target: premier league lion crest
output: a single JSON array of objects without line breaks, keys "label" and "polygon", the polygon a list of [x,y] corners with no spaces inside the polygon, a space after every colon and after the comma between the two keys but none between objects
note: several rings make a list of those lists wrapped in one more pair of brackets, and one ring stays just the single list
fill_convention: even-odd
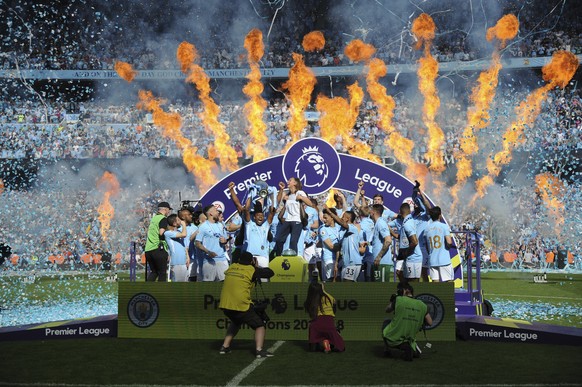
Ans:
[{"label": "premier league lion crest", "polygon": [[319,152],[318,148],[314,146],[302,149],[303,155],[297,160],[294,171],[304,187],[319,187],[324,183],[328,176],[329,170],[324,158]]},{"label": "premier league lion crest", "polygon": [[285,156],[283,163],[283,167],[285,178],[296,177],[300,180],[303,186],[303,190],[310,195],[318,194],[326,191],[333,186],[337,180],[340,170],[340,165],[339,156],[333,147],[326,142],[316,138],[308,138],[299,141],[292,146]]}]

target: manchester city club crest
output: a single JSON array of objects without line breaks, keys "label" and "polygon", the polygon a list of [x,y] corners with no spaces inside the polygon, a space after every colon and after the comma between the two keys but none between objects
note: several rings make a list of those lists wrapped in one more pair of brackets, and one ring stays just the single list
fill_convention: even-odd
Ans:
[{"label": "manchester city club crest", "polygon": [[430,315],[433,321],[432,325],[426,327],[425,329],[430,330],[435,328],[439,326],[442,322],[444,318],[445,308],[443,302],[437,297],[431,294],[420,294],[415,298],[421,300],[427,305],[427,311]]},{"label": "manchester city club crest", "polygon": [[159,308],[157,300],[149,294],[145,293],[139,293],[132,297],[129,302],[127,308],[127,313],[130,321],[136,326],[142,328],[146,328],[154,324],[159,315]]},{"label": "manchester city club crest", "polygon": [[306,138],[295,143],[287,152],[283,160],[283,171],[285,179],[296,177],[301,181],[304,191],[310,195],[316,195],[325,192],[334,186],[339,176],[341,169],[341,164],[339,156],[333,147],[323,140],[316,138]]}]

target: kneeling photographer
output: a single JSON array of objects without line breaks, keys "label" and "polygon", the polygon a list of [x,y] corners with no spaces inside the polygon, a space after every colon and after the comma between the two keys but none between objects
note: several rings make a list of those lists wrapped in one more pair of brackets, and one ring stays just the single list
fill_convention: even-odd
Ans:
[{"label": "kneeling photographer", "polygon": [[408,361],[412,361],[413,357],[419,357],[420,355],[416,341],[416,335],[422,328],[424,324],[432,325],[432,319],[428,311],[427,305],[422,301],[414,298],[414,291],[411,285],[406,282],[400,282],[397,287],[397,294],[392,296],[386,310],[387,313],[394,312],[394,316],[392,320],[385,320],[382,330],[386,353],[388,356],[392,356],[391,349],[396,348],[402,350],[404,360]]},{"label": "kneeling photographer", "polygon": [[336,328],[334,319],[335,315],[336,303],[335,298],[325,291],[323,283],[317,282],[318,274],[315,274],[315,280],[310,282],[306,299],[304,303],[304,309],[310,315],[309,332],[309,345],[310,351],[314,351],[320,348],[326,353],[331,353],[332,350],[342,353],[345,349],[344,340]]},{"label": "kneeling photographer", "polygon": [[240,253],[240,257],[237,263],[233,263],[225,272],[225,278],[221,293],[219,307],[230,320],[225,339],[220,350],[220,354],[226,354],[231,351],[230,346],[235,336],[244,322],[255,331],[256,358],[271,357],[274,355],[263,348],[266,330],[265,326],[264,311],[258,313],[252,302],[251,296],[251,292],[254,287],[256,282],[263,278],[271,278],[275,273],[269,268],[263,268],[258,266],[257,261],[249,252]]}]

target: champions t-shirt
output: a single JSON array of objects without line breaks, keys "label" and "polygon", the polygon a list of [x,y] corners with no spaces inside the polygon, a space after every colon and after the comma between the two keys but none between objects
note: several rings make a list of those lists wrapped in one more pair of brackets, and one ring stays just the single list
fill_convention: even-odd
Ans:
[{"label": "champions t-shirt", "polygon": [[297,196],[302,196],[307,197],[304,191],[300,190],[295,193],[288,195],[285,205],[285,220],[289,222],[301,222],[300,213],[300,208],[301,202],[297,200]]}]

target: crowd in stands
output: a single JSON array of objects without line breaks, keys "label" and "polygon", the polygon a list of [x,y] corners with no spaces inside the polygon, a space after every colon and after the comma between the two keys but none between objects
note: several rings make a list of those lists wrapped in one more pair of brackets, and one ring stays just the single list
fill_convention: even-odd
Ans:
[{"label": "crowd in stands", "polygon": [[[111,106],[106,104],[86,102],[76,105],[74,109],[78,114],[70,114],[66,104],[52,103],[47,106],[40,103],[0,101],[0,158],[35,158],[39,159],[86,158],[117,158],[130,156],[154,158],[180,157],[180,151],[172,139],[158,135],[158,130],[153,124],[151,115],[132,106]],[[582,134],[581,127],[582,100],[578,89],[564,93],[558,91],[551,94],[523,146],[524,150],[540,149],[551,152],[563,152],[582,148]],[[416,143],[413,156],[419,160],[426,151],[426,131],[422,122],[421,110],[414,107],[422,101],[412,101],[400,95],[396,97],[396,106],[393,123],[396,130]],[[447,163],[453,163],[467,122],[466,110],[456,98],[443,101],[438,121],[446,136],[446,141],[443,150]],[[391,150],[383,145],[386,133],[378,125],[379,114],[376,107],[370,100],[362,104],[352,135],[371,146],[373,153],[384,158],[392,155]],[[267,148],[271,154],[277,154],[290,139],[287,123],[289,116],[289,102],[283,99],[271,99],[264,116],[268,139]],[[203,109],[200,103],[176,103],[168,105],[166,110],[179,113],[183,121],[182,132],[199,150],[200,154],[206,157],[208,146],[213,140],[211,136],[204,135],[204,126],[199,116]],[[221,105],[220,121],[224,124],[231,138],[231,144],[241,159],[247,158],[245,150],[248,144],[247,123],[243,110],[244,101],[235,101]],[[515,92],[511,97],[502,99],[494,103],[490,111],[499,112],[493,115],[489,135],[494,140],[499,138],[501,128],[507,127],[508,121],[503,121],[525,95]],[[320,136],[320,128],[317,121],[310,121],[302,136]],[[337,144],[337,151],[346,152],[345,148],[341,141]]]},{"label": "crowd in stands", "polygon": [[[166,30],[172,21],[162,17],[152,19],[148,14],[134,10],[112,14],[114,10],[100,9],[97,3],[92,13],[83,18],[66,17],[63,24],[62,9],[48,6],[27,10],[7,12],[6,26],[7,36],[1,42],[0,69],[43,69],[66,70],[112,70],[116,60],[129,61],[137,70],[154,69],[177,69],[176,55],[167,53],[167,47],[176,47],[181,40],[192,41],[200,53],[200,65],[206,69],[248,68],[241,33],[236,38],[241,41],[231,41],[224,31],[224,19],[235,10],[228,9],[208,27],[204,34],[199,31],[176,27],[176,31],[171,33]],[[410,31],[410,25],[403,20],[393,19],[394,23],[372,21],[358,28],[354,15],[340,17],[335,13],[318,13],[312,1],[287,6],[270,26],[270,35],[265,40],[265,53],[260,65],[266,68],[279,67],[290,68],[293,64],[292,51],[304,54],[308,66],[340,66],[353,64],[343,53],[346,44],[353,38],[359,38],[377,47],[377,56],[389,64],[402,63],[415,63],[423,52],[414,48],[415,40]],[[520,18],[520,33],[508,46],[503,55],[510,57],[550,56],[555,50],[565,49],[577,54],[582,53],[582,39],[577,23],[576,13],[580,11],[580,5],[569,3],[567,9],[553,10],[510,0],[503,2],[503,14],[511,12]],[[473,26],[466,26],[466,20],[477,16],[467,3],[462,4],[449,0],[433,5],[429,4],[424,12],[432,13],[437,27],[437,33],[431,51],[439,62],[467,61],[490,56],[491,45],[486,43],[484,36],[471,36]],[[321,52],[305,53],[301,46],[303,36],[314,29],[322,29],[326,37],[326,46]],[[452,9],[463,14],[465,18],[452,17]],[[73,13],[84,12],[69,5],[67,11]],[[160,30],[165,30],[163,34],[152,35]],[[485,25],[491,25],[491,20],[484,20]],[[164,44],[160,45],[160,35]]]},{"label": "crowd in stands", "polygon": [[2,202],[10,206],[11,216],[3,217],[4,225],[0,233],[0,239],[8,242],[14,255],[2,269],[34,269],[103,269],[92,260],[86,261],[85,256],[94,256],[109,252],[112,256],[114,268],[128,268],[131,241],[136,243],[136,254],[141,254],[145,240],[145,233],[151,215],[150,211],[161,198],[171,196],[168,190],[157,190],[139,195],[139,190],[121,190],[119,196],[115,198],[116,213],[110,229],[105,238],[101,233],[97,209],[99,204],[88,190],[69,190],[65,191],[45,188],[32,191],[7,190],[2,193]]}]

